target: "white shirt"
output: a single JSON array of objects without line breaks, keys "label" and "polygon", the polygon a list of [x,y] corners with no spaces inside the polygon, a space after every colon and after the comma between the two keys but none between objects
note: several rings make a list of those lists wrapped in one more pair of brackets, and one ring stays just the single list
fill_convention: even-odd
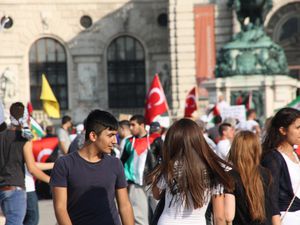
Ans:
[{"label": "white shirt", "polygon": [[230,140],[226,139],[224,140],[220,140],[217,145],[217,149],[216,152],[218,156],[224,160],[226,160],[227,162],[228,157],[229,149],[230,151],[231,144]]},{"label": "white shirt", "polygon": [[35,183],[33,177],[29,172],[26,165],[25,166],[25,184],[26,192],[34,192],[36,190],[35,187]]},{"label": "white shirt", "polygon": [[120,148],[120,158],[122,156],[123,152],[126,142],[127,139],[131,137],[131,135],[124,137],[120,142],[120,146],[119,144]]},{"label": "white shirt", "polygon": [[[288,168],[289,173],[292,186],[294,194],[297,191],[296,195],[299,199],[300,195],[300,188],[298,189],[298,187],[300,183],[300,172],[299,174],[300,168],[300,164],[298,163],[293,162],[288,156],[283,153],[280,152],[285,160],[286,163]],[[286,212],[281,211],[281,216],[284,216],[281,225],[299,225],[300,223],[300,210],[293,212]]]},{"label": "white shirt", "polygon": [[296,195],[299,199],[300,197],[300,172],[299,174],[300,168],[300,164],[298,163],[293,162],[287,155],[281,152],[280,152],[283,157],[284,158],[288,168],[289,173],[292,186],[294,194],[297,191]]},{"label": "white shirt", "polygon": [[[71,142],[68,132],[62,128],[59,128],[57,131],[58,138],[60,142],[64,142],[64,144],[67,150],[68,150],[71,143]],[[65,155],[64,154],[63,152],[60,148],[59,150],[59,156]]]},{"label": "white shirt", "polygon": [[[165,206],[161,216],[160,217],[158,223],[158,225],[194,225],[205,225],[206,223],[205,215],[210,198],[208,195],[206,200],[207,200],[204,205],[200,208],[195,209],[192,207],[187,208],[185,207],[185,203],[181,204],[179,199],[179,202],[174,203],[175,199],[172,200],[173,197],[166,183],[165,179],[162,178],[159,182],[158,181],[157,187],[162,190],[166,189],[165,202]],[[222,192],[221,188],[218,192],[217,188],[216,190],[212,190],[211,194],[219,194]],[[193,205],[191,198],[188,198],[190,205]],[[172,201],[172,203],[170,205],[171,200]],[[209,193],[211,192],[206,192]]]}]

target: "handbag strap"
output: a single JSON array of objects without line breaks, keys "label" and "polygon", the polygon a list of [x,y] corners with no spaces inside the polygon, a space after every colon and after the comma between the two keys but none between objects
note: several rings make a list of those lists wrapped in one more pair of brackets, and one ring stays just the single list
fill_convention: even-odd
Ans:
[{"label": "handbag strap", "polygon": [[[291,207],[296,197],[296,194],[294,194],[294,195],[287,209],[281,218],[281,220],[282,222],[285,217],[287,213]],[[300,187],[300,183],[299,183],[295,193],[296,193],[297,193]]]}]

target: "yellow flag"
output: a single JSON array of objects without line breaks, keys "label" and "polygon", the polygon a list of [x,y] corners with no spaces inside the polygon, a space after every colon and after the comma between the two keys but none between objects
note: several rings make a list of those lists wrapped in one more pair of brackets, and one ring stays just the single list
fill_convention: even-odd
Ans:
[{"label": "yellow flag", "polygon": [[43,108],[46,113],[49,117],[56,118],[60,118],[60,109],[59,104],[48,82],[44,74],[42,74],[42,89],[40,98],[43,102]]}]

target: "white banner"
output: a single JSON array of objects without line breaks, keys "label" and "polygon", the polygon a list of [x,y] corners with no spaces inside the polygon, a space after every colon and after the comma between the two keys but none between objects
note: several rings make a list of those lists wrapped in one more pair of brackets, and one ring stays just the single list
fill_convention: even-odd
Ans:
[{"label": "white banner", "polygon": [[232,106],[224,107],[220,113],[223,120],[227,118],[232,118],[236,119],[240,122],[245,121],[246,119],[246,110],[245,105],[234,105],[236,106]]}]

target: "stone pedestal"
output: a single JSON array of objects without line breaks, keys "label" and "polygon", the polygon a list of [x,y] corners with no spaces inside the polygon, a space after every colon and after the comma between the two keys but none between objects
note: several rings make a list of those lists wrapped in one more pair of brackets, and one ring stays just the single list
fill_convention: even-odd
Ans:
[{"label": "stone pedestal", "polygon": [[253,93],[253,99],[255,96],[258,109],[262,117],[266,118],[274,114],[274,110],[275,110],[285,106],[294,99],[296,98],[296,92],[299,87],[299,81],[295,79],[285,75],[274,75],[270,76],[264,75],[249,75],[245,76],[237,75],[239,76],[234,76],[222,78],[216,78],[216,79],[203,82],[203,86],[208,90],[209,94],[209,103],[214,104],[217,100],[217,96],[223,94],[226,101],[232,105],[236,104],[235,103],[235,97],[237,97],[239,93]]}]

